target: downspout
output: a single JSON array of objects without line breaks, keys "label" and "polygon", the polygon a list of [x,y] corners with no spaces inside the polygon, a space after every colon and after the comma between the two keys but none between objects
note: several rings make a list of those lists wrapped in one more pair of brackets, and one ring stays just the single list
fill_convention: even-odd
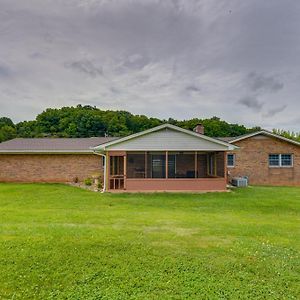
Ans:
[{"label": "downspout", "polygon": [[103,182],[103,189],[102,189],[101,193],[104,193],[106,189],[106,167],[107,169],[106,155],[104,154],[99,153],[95,151],[92,152],[95,154],[103,157],[104,161],[104,168],[103,173],[104,171]]}]

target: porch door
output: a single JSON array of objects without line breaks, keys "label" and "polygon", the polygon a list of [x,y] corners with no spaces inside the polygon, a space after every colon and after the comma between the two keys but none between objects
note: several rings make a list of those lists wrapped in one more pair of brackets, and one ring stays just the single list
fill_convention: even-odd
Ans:
[{"label": "porch door", "polygon": [[152,154],[151,159],[152,174],[152,178],[165,178],[166,176],[166,155],[164,154]]},{"label": "porch door", "polygon": [[109,184],[109,188],[115,190],[125,189],[124,188],[124,156],[110,156],[110,163]]}]

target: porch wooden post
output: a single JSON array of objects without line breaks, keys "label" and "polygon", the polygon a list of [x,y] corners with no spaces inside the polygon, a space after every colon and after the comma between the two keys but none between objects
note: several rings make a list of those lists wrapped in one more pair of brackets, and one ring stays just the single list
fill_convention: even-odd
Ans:
[{"label": "porch wooden post", "polygon": [[206,156],[207,166],[207,173],[206,171],[208,177],[210,174],[210,156],[207,152]]},{"label": "porch wooden post", "polygon": [[197,151],[195,151],[195,178],[197,178]]},{"label": "porch wooden post", "polygon": [[147,178],[147,171],[148,167],[147,156],[147,151],[145,151],[145,173],[144,178]]},{"label": "porch wooden post", "polygon": [[214,176],[217,176],[217,156],[215,151],[214,156]]},{"label": "porch wooden post", "polygon": [[166,151],[166,176],[165,176],[167,180],[168,176],[168,151]]},{"label": "porch wooden post", "polygon": [[105,175],[107,179],[106,183],[107,187],[106,185],[106,190],[109,190],[110,188],[110,157],[108,153],[106,155],[106,162],[107,166],[106,169],[106,173]]},{"label": "porch wooden post", "polygon": [[126,190],[126,186],[127,172],[127,152],[124,156],[124,160],[123,158],[124,164],[124,190]]},{"label": "porch wooden post", "polygon": [[227,182],[227,152],[224,151],[224,177],[226,180]]}]

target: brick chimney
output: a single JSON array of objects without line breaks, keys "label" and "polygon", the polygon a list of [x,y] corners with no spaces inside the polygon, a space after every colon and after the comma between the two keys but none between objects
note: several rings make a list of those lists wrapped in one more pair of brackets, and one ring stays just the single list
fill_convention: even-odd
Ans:
[{"label": "brick chimney", "polygon": [[199,134],[203,134],[204,136],[204,126],[201,124],[197,124],[193,130],[195,132]]}]

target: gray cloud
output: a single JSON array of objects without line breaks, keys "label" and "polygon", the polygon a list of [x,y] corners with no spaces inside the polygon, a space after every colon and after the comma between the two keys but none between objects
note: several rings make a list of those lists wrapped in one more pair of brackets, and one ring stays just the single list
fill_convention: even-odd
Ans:
[{"label": "gray cloud", "polygon": [[259,101],[258,100],[256,97],[246,96],[239,100],[238,103],[243,105],[251,109],[256,112],[261,111],[262,107],[263,107],[264,103]]},{"label": "gray cloud", "polygon": [[268,110],[266,114],[264,114],[264,116],[270,118],[268,117],[272,117],[279,113],[283,111],[287,108],[287,106],[285,103],[284,105],[270,109]]},{"label": "gray cloud", "polygon": [[[17,121],[34,118],[35,114],[47,107],[57,107],[82,103],[96,105],[103,109],[125,109],[132,112],[165,118],[171,117],[175,118],[208,117],[216,115],[229,121],[243,123],[249,126],[258,125],[271,129],[278,124],[294,130],[300,130],[300,125],[297,121],[300,109],[298,100],[300,95],[298,59],[300,48],[300,20],[299,16],[300,2],[291,0],[254,1],[224,0],[145,0],[141,1],[135,0],[48,0],[38,1],[0,0],[0,34],[1,38],[0,57],[0,102],[1,112]],[[270,111],[279,108],[285,105],[284,114]]]},{"label": "gray cloud", "polygon": [[186,87],[185,90],[189,92],[197,92],[197,93],[201,91],[202,90],[198,87],[194,85],[190,85]]},{"label": "gray cloud", "polygon": [[79,61],[67,62],[64,64],[66,68],[72,69],[79,72],[84,73],[94,78],[98,76],[102,76],[103,75],[103,71],[102,67],[98,67],[90,61],[88,60],[83,60]]},{"label": "gray cloud", "polygon": [[261,74],[257,74],[256,72],[250,72],[247,77],[247,81],[251,90],[257,92],[257,91],[276,92],[280,90],[284,87],[284,84],[275,78],[271,76],[265,76]]},{"label": "gray cloud", "polygon": [[1,65],[0,66],[0,78],[5,78],[11,76],[12,74],[11,70],[7,66]]},{"label": "gray cloud", "polygon": [[[265,103],[271,101],[268,98],[268,94],[273,94],[278,92],[283,89],[284,85],[283,83],[273,76],[267,76],[263,74],[259,74],[256,72],[249,72],[243,82],[246,90],[246,96],[241,97],[238,101],[238,103],[250,109],[255,112],[261,112]],[[283,106],[277,107],[266,112],[261,115],[264,117],[268,117],[268,118],[273,116],[282,110],[286,108],[287,104]],[[259,98],[267,99],[268,101],[264,100],[264,101],[259,100]],[[271,100],[272,103],[275,101]]]},{"label": "gray cloud", "polygon": [[139,54],[134,54],[130,56],[123,60],[122,64],[122,68],[123,67],[130,69],[138,70],[144,68],[147,64],[151,63],[150,62],[149,58],[146,57]]}]

